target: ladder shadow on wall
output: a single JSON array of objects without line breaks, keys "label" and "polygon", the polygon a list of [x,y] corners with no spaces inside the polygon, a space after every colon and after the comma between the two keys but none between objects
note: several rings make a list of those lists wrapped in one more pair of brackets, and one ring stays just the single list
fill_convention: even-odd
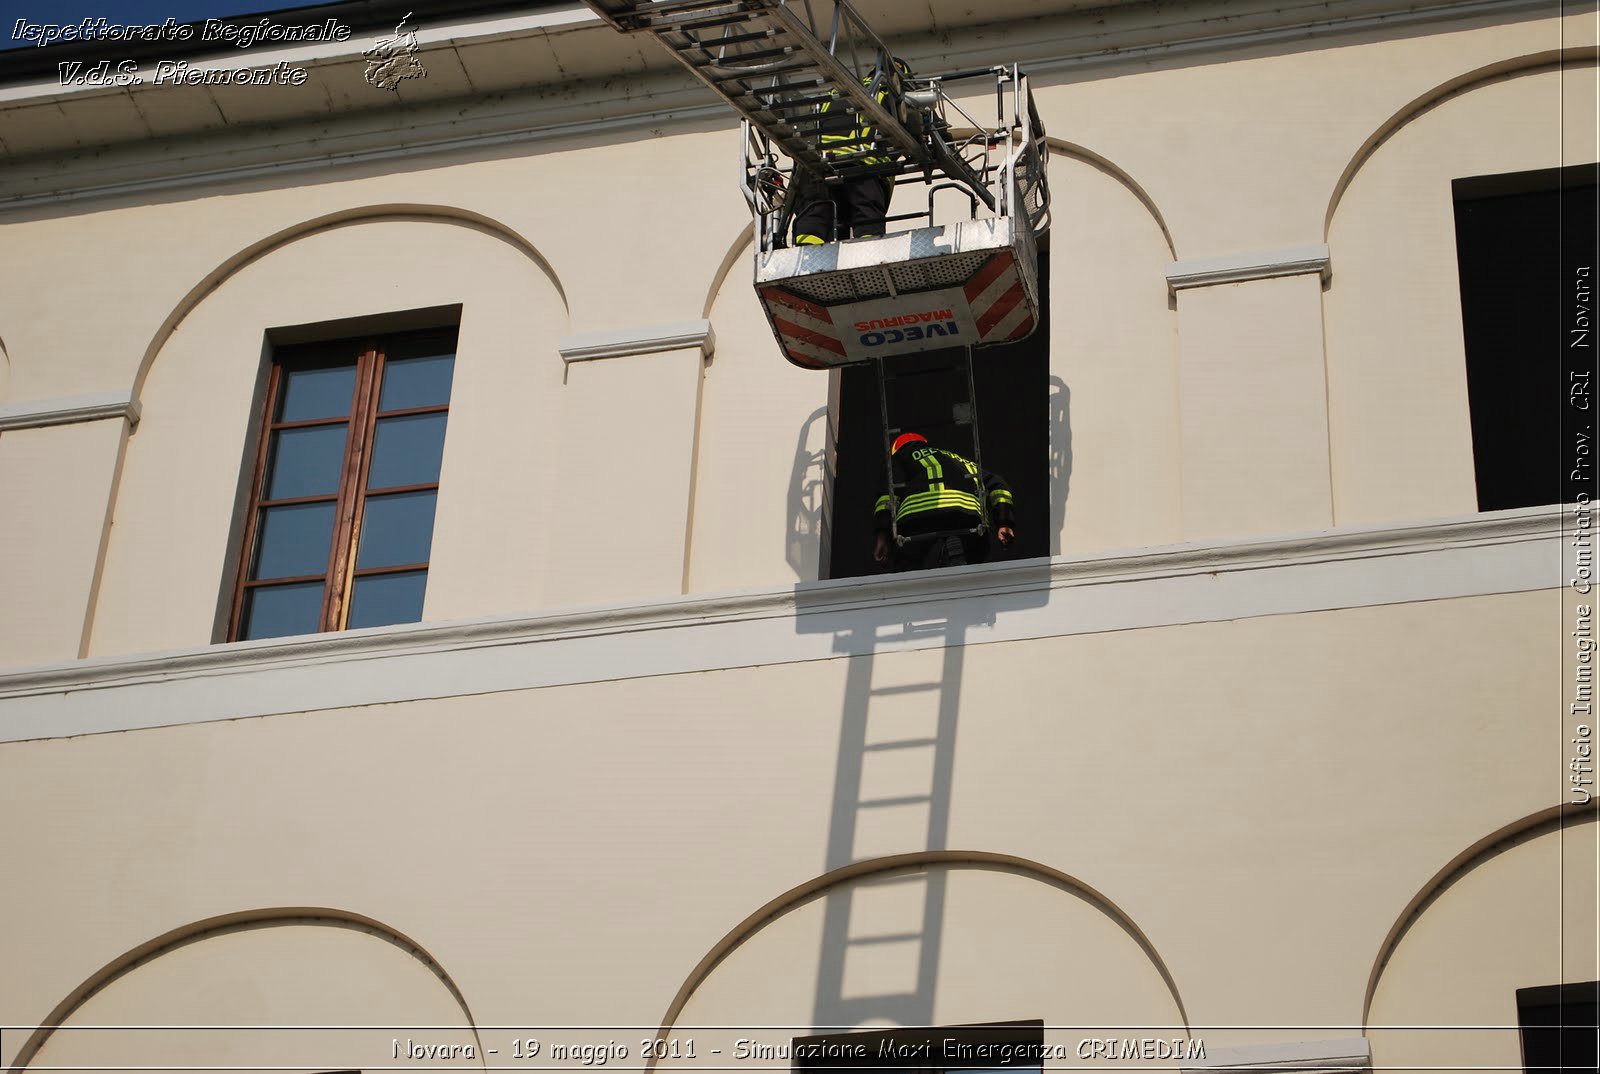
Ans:
[{"label": "ladder shadow on wall", "polygon": [[[797,586],[797,632],[833,634],[833,651],[848,661],[839,723],[839,743],[823,873],[859,862],[951,850],[950,840],[957,737],[967,645],[993,639],[992,629],[1007,616],[1043,607],[1049,601],[1049,561],[1043,559],[900,575],[864,583],[860,599],[836,582]],[[833,887],[825,898],[813,1018],[814,1032],[872,1026],[925,1026],[934,1023],[945,912],[946,870],[908,863],[908,868]],[[1002,711],[984,706],[980,716]]]},{"label": "ladder shadow on wall", "polygon": [[[834,653],[848,660],[839,724],[839,742],[823,874],[863,861],[958,849],[985,851],[988,847],[950,847],[957,737],[967,645],[993,640],[995,627],[1007,617],[1044,607],[1050,599],[1050,559],[998,559],[984,565],[898,575],[876,574],[847,581],[834,572],[829,550],[843,509],[848,540],[869,537],[846,507],[864,496],[863,488],[840,489],[830,456],[843,432],[841,383],[829,404],[811,412],[797,430],[787,501],[786,558],[800,578],[833,574],[837,581],[803,582],[796,587],[796,631],[832,634]],[[812,1018],[816,1032],[870,1026],[927,1026],[934,1022],[945,917],[947,869],[908,866],[833,888],[824,896],[823,929]],[[1031,502],[1018,524],[1049,531],[1046,539],[1030,541],[1035,557],[1059,553],[1073,465],[1069,386],[1048,370],[1048,354],[1040,351],[1029,377],[990,391],[990,399],[1025,397],[1045,408],[1043,424],[990,465],[1012,469],[1014,488]],[[998,711],[981,706],[979,718]]]}]

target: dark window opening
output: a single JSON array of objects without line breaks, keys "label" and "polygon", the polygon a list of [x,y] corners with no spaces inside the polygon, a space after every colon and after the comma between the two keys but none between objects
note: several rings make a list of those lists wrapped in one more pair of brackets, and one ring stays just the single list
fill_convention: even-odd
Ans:
[{"label": "dark window opening", "polygon": [[1595,1074],[1600,1057],[1597,1053],[1597,1039],[1600,1035],[1600,981],[1518,989],[1516,995],[1524,1070],[1530,1073]]},{"label": "dark window opening", "polygon": [[[1031,336],[1017,343],[974,350],[973,365],[982,466],[1006,479],[1014,493],[1017,540],[1003,551],[991,532],[989,561],[1049,556],[1049,256],[1039,254],[1040,323]],[[873,506],[888,484],[876,374],[870,363],[841,368],[835,421],[823,574],[830,579],[882,574],[883,568],[873,560]],[[968,397],[963,350],[949,349],[888,360],[884,371],[890,377],[890,425],[924,434],[934,444],[974,459],[971,428],[953,421],[952,407]]]},{"label": "dark window opening", "polygon": [[1574,501],[1580,491],[1594,496],[1596,467],[1574,468],[1572,436],[1581,427],[1593,432],[1593,404],[1580,409],[1570,392],[1579,387],[1590,400],[1596,338],[1573,331],[1592,327],[1594,279],[1600,265],[1597,255],[1597,165],[1455,180],[1453,189],[1470,414],[1479,510],[1488,511]]},{"label": "dark window opening", "polygon": [[425,591],[455,355],[456,332],[453,328],[362,339],[278,347],[269,372],[264,422],[251,480],[239,579],[234,595],[228,639],[246,640],[420,621]]},{"label": "dark window opening", "polygon": [[1005,1070],[1010,1074],[1042,1071],[1043,1053],[1043,1020],[1038,1019],[988,1024],[841,1033],[794,1038],[793,1045],[793,1070],[798,1074],[812,1072],[889,1074],[896,1071],[914,1071],[927,1074]]}]

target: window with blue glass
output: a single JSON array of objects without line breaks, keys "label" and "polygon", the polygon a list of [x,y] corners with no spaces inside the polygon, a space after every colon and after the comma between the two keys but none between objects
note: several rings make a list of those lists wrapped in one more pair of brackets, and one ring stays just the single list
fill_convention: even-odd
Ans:
[{"label": "window with blue glass", "polygon": [[274,356],[246,523],[243,560],[234,601],[230,640],[246,640],[420,621],[422,616],[455,356],[456,332],[451,329],[409,333],[374,339],[281,347]]}]

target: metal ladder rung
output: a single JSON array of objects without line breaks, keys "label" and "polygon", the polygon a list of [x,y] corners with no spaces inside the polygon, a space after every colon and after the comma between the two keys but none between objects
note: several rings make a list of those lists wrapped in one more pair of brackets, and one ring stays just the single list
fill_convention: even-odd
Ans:
[{"label": "metal ladder rung", "polygon": [[[770,68],[760,72],[738,71],[716,74],[710,74],[706,76],[719,83],[752,78],[765,78],[786,73],[816,70],[817,66],[815,62],[809,61]],[[796,54],[804,56],[804,52]]]},{"label": "metal ladder rung", "polygon": [[888,381],[907,380],[938,375],[956,375],[962,372],[958,367],[932,367],[924,368],[918,367],[906,371],[893,373],[885,373],[884,380]]},{"label": "metal ladder rung", "polygon": [[[739,54],[731,59],[740,62],[793,55],[797,51],[794,46],[780,46],[780,47]],[[730,61],[724,58],[715,58],[702,61],[689,61],[699,68],[714,69]],[[709,51],[709,46],[693,46],[690,48],[698,48]],[[740,72],[741,75],[748,76],[748,72]],[[692,49],[683,49],[679,51],[689,51]]]},{"label": "metal ladder rung", "polygon": [[773,39],[783,36],[782,31],[776,28],[767,28],[757,31],[722,36],[711,40],[700,40],[694,45],[682,46],[685,48],[696,47],[704,49],[725,48],[760,40]]},{"label": "metal ladder rung", "polygon": [[[811,132],[812,120],[806,114],[788,115],[773,112],[762,105],[753,105],[746,109],[746,114],[753,117],[759,117],[772,126],[787,128],[790,135],[797,136],[803,132]],[[812,136],[809,141],[800,142],[809,150],[820,155],[820,147],[811,143],[819,140]]]},{"label": "metal ladder rung", "polygon": [[742,22],[748,22],[760,17],[761,13],[745,10],[741,10],[731,14],[722,14],[694,19],[687,19],[671,22],[658,28],[654,32],[661,34],[682,32],[736,24]]},{"label": "metal ladder rung", "polygon": [[830,102],[835,99],[831,93],[769,102],[765,107],[770,111],[774,112],[810,109],[817,105]]},{"label": "metal ladder rung", "polygon": [[[770,103],[770,99],[779,97],[783,94],[800,89],[807,89],[827,84],[827,79],[820,77],[777,87],[753,88],[738,96],[748,95],[760,100]],[[831,99],[831,94],[823,99]]]},{"label": "metal ladder rung", "polygon": [[641,16],[644,25],[649,26],[654,23],[664,22],[670,25],[672,16],[686,12],[703,10],[713,8],[733,8],[744,14],[757,14],[745,6],[742,0],[648,0],[627,11],[628,15]]},{"label": "metal ladder rung", "polygon": [[770,109],[757,109],[758,114],[770,115],[775,124],[786,128],[797,135],[814,131],[815,127],[814,121],[803,115],[799,116],[787,116],[774,112]]},{"label": "metal ladder rung", "polygon": [[847,164],[867,158],[882,157],[890,154],[887,150],[876,148],[869,148],[850,153],[835,151],[832,158],[836,167],[841,164]]}]

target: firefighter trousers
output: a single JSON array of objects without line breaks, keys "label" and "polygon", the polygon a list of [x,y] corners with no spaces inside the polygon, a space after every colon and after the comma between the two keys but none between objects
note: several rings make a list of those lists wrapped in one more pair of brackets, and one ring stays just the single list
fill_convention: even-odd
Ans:
[{"label": "firefighter trousers", "polygon": [[817,244],[837,239],[870,237],[884,235],[885,221],[894,185],[893,178],[870,176],[848,180],[827,190],[827,194],[801,207],[795,216],[793,226],[795,245]]}]

